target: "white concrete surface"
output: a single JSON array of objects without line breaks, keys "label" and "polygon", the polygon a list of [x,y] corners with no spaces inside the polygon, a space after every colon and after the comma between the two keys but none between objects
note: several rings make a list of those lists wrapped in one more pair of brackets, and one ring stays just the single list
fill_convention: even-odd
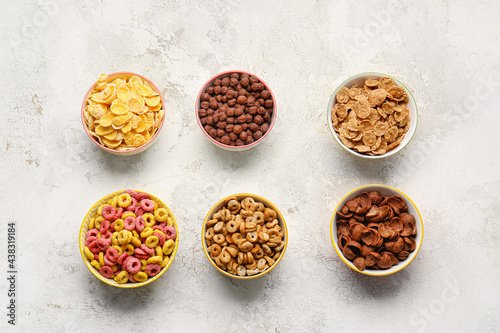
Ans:
[{"label": "white concrete surface", "polygon": [[[7,247],[0,245],[0,332],[92,332],[97,330],[143,332],[363,332],[491,332],[500,331],[500,178],[499,135],[500,71],[500,5],[498,1],[361,1],[128,1],[84,1],[40,0],[1,3],[1,122],[1,203],[0,244],[6,244],[8,221],[17,222],[17,326],[7,325]],[[177,257],[168,272],[150,286],[137,290],[122,290],[100,283],[84,266],[78,250],[77,237],[82,219],[93,203],[106,194],[125,188],[145,189],[163,199],[173,211],[179,224],[181,241]],[[389,184],[407,193],[419,207],[425,226],[424,244],[415,261],[400,273],[380,278],[367,277],[350,270],[335,254],[328,229],[334,207],[344,194],[358,186],[372,183]],[[420,109],[419,125],[413,141],[400,153],[386,160],[366,161],[347,154],[334,140],[326,125],[326,106],[335,87],[349,76],[365,71],[377,71],[395,76],[410,87]],[[285,215],[290,236],[287,252],[277,269],[255,281],[236,281],[219,274],[205,258],[199,238],[203,219],[211,205],[228,194],[247,191],[271,199]],[[83,95],[99,74],[125,70],[144,74],[165,91],[167,122],[155,146],[141,155],[123,159],[99,150],[84,134],[79,115]],[[265,142],[249,152],[230,153],[213,146],[200,131],[194,117],[195,98],[202,84],[212,75],[228,69],[243,69],[259,75],[271,86],[278,100],[278,121]]]}]

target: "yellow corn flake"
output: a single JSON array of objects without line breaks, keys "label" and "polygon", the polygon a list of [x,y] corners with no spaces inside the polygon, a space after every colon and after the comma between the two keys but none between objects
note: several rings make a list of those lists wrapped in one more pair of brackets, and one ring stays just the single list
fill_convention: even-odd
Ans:
[{"label": "yellow corn flake", "polygon": [[117,92],[117,101],[120,103],[124,104],[128,103],[128,101],[131,95],[130,89],[125,85],[124,85],[120,87]]},{"label": "yellow corn flake", "polygon": [[144,136],[140,134],[136,134],[135,136],[134,134],[132,141],[132,145],[135,147],[139,147],[143,145],[147,142],[146,138]]},{"label": "yellow corn flake", "polygon": [[107,127],[111,126],[113,118],[116,117],[111,113],[107,113],[99,119],[99,124],[105,127]]},{"label": "yellow corn flake", "polygon": [[143,82],[141,78],[137,76],[134,76],[130,78],[129,81],[130,84],[140,83],[142,84]]},{"label": "yellow corn flake", "polygon": [[129,108],[126,104],[118,103],[112,103],[110,107],[111,112],[116,115],[124,115],[128,113],[129,109]]},{"label": "yellow corn flake", "polygon": [[134,89],[142,96],[147,96],[151,95],[152,91],[152,89],[142,83],[140,83],[136,82],[138,83],[133,83]]},{"label": "yellow corn flake", "polygon": [[108,134],[103,136],[105,138],[108,140],[115,140],[117,135],[117,131],[115,130],[114,130]]},{"label": "yellow corn flake", "polygon": [[131,112],[127,112],[125,115],[119,116],[115,116],[112,121],[112,124],[116,126],[121,126],[125,125],[125,123],[131,119],[133,115]]},{"label": "yellow corn flake", "polygon": [[160,97],[161,96],[152,96],[150,97],[144,97],[145,102],[147,106],[151,108],[151,107],[155,107],[159,105],[161,100]]},{"label": "yellow corn flake", "polygon": [[104,138],[101,138],[103,143],[108,147],[113,149],[114,148],[118,147],[121,144],[122,140],[117,140],[119,141],[113,140],[109,140],[103,137]]},{"label": "yellow corn flake", "polygon": [[121,128],[122,133],[126,133],[130,132],[132,128],[131,127],[130,121],[129,123],[128,123]]}]

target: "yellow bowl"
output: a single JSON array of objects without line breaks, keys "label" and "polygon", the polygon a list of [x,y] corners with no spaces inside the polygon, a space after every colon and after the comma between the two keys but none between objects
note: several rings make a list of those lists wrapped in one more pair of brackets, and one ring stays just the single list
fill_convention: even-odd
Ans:
[{"label": "yellow bowl", "polygon": [[174,260],[179,244],[179,229],[177,223],[173,214],[166,204],[156,197],[146,192],[133,190],[138,193],[146,193],[150,195],[150,199],[157,203],[160,208],[165,208],[169,212],[169,216],[171,216],[175,227],[177,231],[177,236],[175,240],[175,244],[174,249],[170,255],[170,259],[167,265],[161,269],[161,270],[156,276],[148,278],[146,281],[133,283],[129,282],[122,284],[117,283],[115,280],[102,276],[98,270],[90,264],[90,262],[84,253],[85,239],[91,219],[97,215],[97,211],[100,206],[105,204],[116,195],[125,192],[123,191],[118,191],[110,194],[104,197],[94,204],[85,217],[80,228],[79,239],[79,247],[82,258],[85,264],[92,274],[105,283],[120,288],[134,288],[146,285],[154,281],[166,272]]},{"label": "yellow bowl", "polygon": [[[85,131],[89,138],[100,148],[112,154],[122,156],[131,156],[145,151],[151,147],[156,141],[165,121],[165,114],[162,118],[159,126],[156,131],[146,143],[139,147],[125,150],[118,150],[109,148],[103,145],[91,134],[85,121],[84,111],[88,104],[88,98],[97,84],[96,81],[88,90],[83,100],[81,108],[81,120]],[[140,77],[143,81],[147,81],[159,95],[164,113],[165,111],[165,104],[163,96],[158,87],[151,81],[145,77],[139,74],[130,72],[117,72],[108,75],[108,83],[116,79],[128,80],[134,76]]]},{"label": "yellow bowl", "polygon": [[[287,247],[288,239],[286,223],[283,216],[277,207],[268,200],[257,195],[246,193],[239,193],[237,194],[230,195],[220,200],[211,208],[206,217],[203,224],[201,237],[204,250],[206,256],[209,261],[218,271],[227,276],[234,278],[245,280],[256,278],[264,275],[268,273],[276,267],[283,257]],[[232,197],[236,197],[240,201],[246,197],[252,197],[256,201],[262,202],[265,206],[276,211],[278,222],[283,231],[283,239],[285,243],[280,255],[271,267],[257,274],[249,276],[241,276],[229,273],[218,267],[211,257],[207,250],[207,245],[205,239],[206,223],[210,220],[212,215],[220,209],[226,204],[226,200]]]},{"label": "yellow bowl", "polygon": [[[344,196],[335,209],[331,221],[331,227],[330,229],[332,242],[335,249],[342,261],[354,270],[363,274],[374,276],[383,276],[395,273],[403,269],[411,263],[418,253],[422,244],[424,231],[423,223],[421,215],[413,201],[405,194],[399,190],[389,186],[376,184],[371,185],[367,185],[356,188]],[[378,270],[366,268],[363,272],[355,267],[352,261],[348,260],[343,254],[338,243],[337,230],[337,212],[340,211],[347,201],[359,196],[362,192],[369,192],[374,190],[385,196],[399,195],[404,198],[408,207],[408,213],[412,214],[415,218],[417,233],[415,238],[416,244],[415,251],[411,252],[407,259],[402,261],[388,269],[382,269]]]}]

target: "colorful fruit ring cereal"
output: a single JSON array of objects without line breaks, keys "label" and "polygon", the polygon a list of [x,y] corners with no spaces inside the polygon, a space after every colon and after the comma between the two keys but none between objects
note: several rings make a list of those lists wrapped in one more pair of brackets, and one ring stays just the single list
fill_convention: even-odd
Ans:
[{"label": "colorful fruit ring cereal", "polygon": [[85,263],[91,272],[102,281],[108,284],[123,288],[132,288],[144,285],[153,281],[164,273],[170,266],[176,254],[179,240],[177,236],[178,232],[177,224],[173,215],[167,206],[157,198],[147,193],[131,190],[112,193],[102,199],[92,207],[84,219],[80,232],[80,250]]}]

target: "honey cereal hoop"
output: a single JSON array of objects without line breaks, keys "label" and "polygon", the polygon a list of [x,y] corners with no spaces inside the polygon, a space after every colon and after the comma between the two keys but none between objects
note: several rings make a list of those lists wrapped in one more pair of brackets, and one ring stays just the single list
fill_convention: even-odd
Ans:
[{"label": "honey cereal hoop", "polygon": [[[424,231],[423,221],[419,211],[415,204],[406,194],[395,188],[386,185],[374,184],[359,187],[351,191],[345,195],[336,207],[333,213],[330,227],[330,231],[332,243],[338,255],[344,263],[354,270],[363,274],[373,276],[386,276],[397,272],[403,269],[411,263],[417,255],[421,247],[423,241]],[[367,268],[361,272],[353,263],[345,257],[338,243],[337,230],[337,223],[338,217],[337,212],[350,200],[359,196],[364,192],[369,192],[371,191],[378,191],[381,195],[388,196],[398,195],[404,198],[408,207],[408,213],[412,214],[415,218],[415,225],[417,229],[417,233],[415,237],[416,247],[414,251],[410,253],[407,259],[401,261],[397,264],[388,269],[382,270],[376,270]]]},{"label": "honey cereal hoop", "polygon": [[[418,122],[418,110],[415,100],[407,87],[402,83],[389,75],[375,72],[367,72],[355,75],[342,82],[333,93],[330,99],[327,110],[327,123],[333,136],[339,145],[352,154],[361,157],[369,159],[378,159],[387,157],[395,154],[407,146],[415,134]],[[409,113],[409,125],[406,132],[399,145],[383,154],[379,155],[370,155],[353,150],[344,144],[335,129],[332,120],[332,111],[337,103],[337,95],[340,91],[342,97],[342,91],[346,88],[350,88],[354,86],[362,87],[367,79],[370,85],[375,80],[379,80],[384,77],[389,78],[393,80],[397,88],[395,92],[405,92],[408,98],[406,105]],[[362,138],[365,140],[360,140],[361,137],[351,138],[365,144],[373,144],[372,138]],[[388,131],[379,124],[374,130],[377,134]],[[345,135],[354,134],[354,132],[342,133]],[[360,144],[359,148],[370,148]],[[365,120],[369,120],[373,115],[369,115]],[[363,118],[368,115],[361,113]],[[373,96],[374,99],[381,97],[379,96]],[[345,97],[349,99],[349,94]],[[361,105],[365,101],[360,101]],[[387,135],[392,134],[390,131]],[[346,118],[349,116],[346,113]]]},{"label": "honey cereal hoop", "polygon": [[[165,110],[165,105],[163,96],[157,86],[150,80],[139,74],[131,72],[118,72],[107,75],[107,82],[109,83],[117,79],[129,80],[133,77],[138,77],[150,87],[155,95],[160,101],[157,107],[153,107],[154,111],[159,108],[157,111],[162,113],[161,120],[153,135],[146,139],[144,143],[139,142],[140,146],[138,146],[121,150],[111,148],[100,143],[96,137],[92,135],[87,124],[85,110],[88,105],[88,100],[94,89],[100,83],[96,81],[88,90],[83,100],[81,108],[81,120],[85,131],[89,137],[97,146],[106,151],[119,156],[128,156],[140,153],[151,147],[157,139],[160,132],[164,124],[165,118],[164,114]],[[145,106],[151,107],[146,99],[144,100]],[[114,109],[115,114],[119,116],[120,110]]]},{"label": "honey cereal hoop", "polygon": [[[204,221],[202,228],[201,239],[206,257],[209,261],[218,271],[227,276],[234,278],[246,280],[256,278],[265,275],[274,269],[282,259],[286,250],[288,242],[288,236],[287,227],[283,216],[276,206],[266,199],[257,195],[246,193],[240,193],[236,194],[230,195],[218,201],[209,211]],[[219,211],[222,207],[226,206],[227,202],[230,198],[235,198],[240,201],[248,197],[253,198],[257,202],[263,203],[266,208],[270,208],[276,212],[276,219],[278,220],[278,224],[281,228],[283,232],[283,239],[284,245],[279,256],[271,266],[258,274],[247,276],[240,276],[236,274],[232,274],[220,268],[214,261],[209,254],[207,242],[205,238],[205,234],[207,230],[207,223],[212,218],[213,214]]]},{"label": "honey cereal hoop", "polygon": [[[264,139],[270,132],[273,127],[276,120],[277,106],[275,97],[273,93],[268,84],[259,77],[255,75],[245,71],[237,70],[230,70],[218,74],[209,79],[202,87],[197,97],[195,107],[195,117],[200,128],[205,135],[212,143],[221,148],[226,150],[233,151],[243,151],[254,147],[261,143]],[[235,146],[227,145],[217,141],[208,134],[205,129],[203,124],[201,122],[198,112],[201,106],[201,96],[206,92],[207,88],[213,84],[216,79],[222,79],[230,76],[235,73],[240,75],[244,74],[258,78],[259,82],[264,85],[264,89],[269,91],[270,95],[270,99],[272,99],[273,103],[272,109],[271,120],[268,130],[264,133],[260,139],[256,140],[250,144],[246,144],[242,146]]]},{"label": "honey cereal hoop", "polygon": [[120,288],[125,288],[127,289],[140,287],[149,284],[157,279],[166,272],[172,263],[176,255],[179,243],[179,231],[177,223],[173,214],[168,206],[162,201],[156,197],[146,192],[142,191],[134,190],[135,192],[140,193],[148,194],[151,200],[156,203],[160,207],[165,208],[172,219],[173,225],[177,231],[177,235],[174,242],[174,247],[171,253],[168,255],[170,259],[166,265],[162,268],[158,274],[149,278],[145,282],[125,283],[121,284],[112,279],[107,278],[103,276],[92,266],[85,253],[85,240],[92,217],[96,216],[99,208],[109,202],[109,200],[118,195],[126,191],[118,191],[110,194],[102,198],[92,206],[86,215],[82,223],[79,234],[79,247],[82,258],[85,264],[92,274],[104,283]]}]

